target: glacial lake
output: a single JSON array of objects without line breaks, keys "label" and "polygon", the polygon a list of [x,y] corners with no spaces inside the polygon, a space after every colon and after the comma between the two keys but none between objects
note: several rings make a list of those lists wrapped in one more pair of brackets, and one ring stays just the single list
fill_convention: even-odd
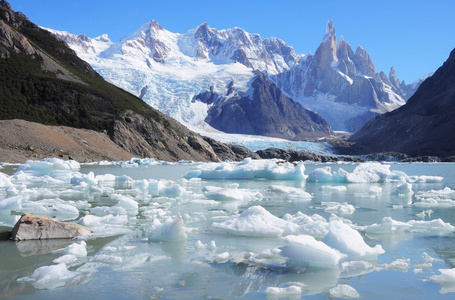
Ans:
[{"label": "glacial lake", "polygon": [[54,160],[25,167],[19,173],[16,166],[4,166],[0,171],[0,227],[3,234],[11,228],[23,211],[47,215],[66,221],[81,223],[94,231],[91,237],[75,240],[0,242],[0,299],[312,299],[455,299],[455,229],[455,163],[316,163],[306,162],[295,165],[275,160],[214,163],[159,163],[147,161],[125,164],[70,165]]}]

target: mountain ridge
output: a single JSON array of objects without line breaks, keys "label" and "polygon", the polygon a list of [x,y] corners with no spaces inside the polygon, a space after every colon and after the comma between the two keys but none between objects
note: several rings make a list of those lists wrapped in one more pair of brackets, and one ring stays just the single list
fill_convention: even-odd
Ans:
[{"label": "mountain ridge", "polygon": [[[322,41],[314,55],[297,54],[293,48],[278,38],[269,38],[262,40],[258,34],[251,34],[238,27],[220,30],[209,27],[207,23],[203,23],[183,34],[173,33],[165,29],[155,21],[151,21],[117,43],[106,42],[97,53],[84,51],[81,44],[90,49],[90,41],[81,36],[78,42],[74,42],[74,38],[68,39],[68,34],[50,30],[63,39],[71,40],[70,45],[81,57],[87,61],[109,81],[139,96],[152,106],[185,124],[196,125],[204,121],[207,114],[207,108],[190,104],[193,97],[213,86],[218,94],[226,94],[226,86],[240,75],[242,82],[250,82],[254,75],[253,70],[260,70],[266,74],[289,96],[307,108],[323,116],[335,130],[355,131],[371,117],[394,109],[404,104],[410,94],[415,91],[415,87],[398,80],[394,68],[387,75],[383,72],[377,73],[372,59],[364,48],[358,47],[354,52],[342,36],[338,44],[333,22],[329,21]],[[178,66],[194,73],[190,76],[175,70]],[[245,91],[249,87],[244,85],[236,87]],[[156,93],[141,91],[146,87]],[[160,95],[166,95],[167,102]],[[226,73],[221,77],[220,72]]]},{"label": "mountain ridge", "polygon": [[421,84],[416,92],[405,105],[396,110],[372,119],[359,131],[350,137],[349,141],[354,143],[348,151],[355,153],[368,153],[384,151],[400,152],[416,156],[426,156],[431,155],[443,157],[455,156],[455,140],[452,135],[455,130],[455,87],[455,48],[441,67]]}]

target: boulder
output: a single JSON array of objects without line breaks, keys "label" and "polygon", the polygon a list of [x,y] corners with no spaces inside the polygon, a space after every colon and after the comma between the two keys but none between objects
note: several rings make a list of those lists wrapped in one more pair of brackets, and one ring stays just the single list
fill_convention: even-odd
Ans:
[{"label": "boulder", "polygon": [[15,225],[11,233],[11,238],[16,241],[27,240],[61,239],[73,239],[71,238],[86,236],[92,233],[90,229],[78,224],[58,221],[59,220],[45,216],[41,216],[28,213],[24,213]]}]

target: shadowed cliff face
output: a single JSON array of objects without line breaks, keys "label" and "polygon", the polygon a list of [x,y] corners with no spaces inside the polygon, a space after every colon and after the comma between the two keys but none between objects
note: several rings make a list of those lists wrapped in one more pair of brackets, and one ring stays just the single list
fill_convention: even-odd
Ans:
[{"label": "shadowed cliff face", "polygon": [[370,121],[358,132],[351,137],[350,141],[355,142],[354,150],[364,153],[386,151],[394,151],[417,155],[432,155],[445,157],[455,155],[455,141],[454,136],[455,126],[455,51],[454,49],[445,63],[430,77],[423,82],[415,93],[404,106],[394,111],[378,117]]},{"label": "shadowed cliff face", "polygon": [[9,4],[2,0],[0,4],[0,120],[21,119],[46,125],[61,125],[107,133],[114,142],[133,156],[148,157],[171,161],[184,159],[201,161],[225,159],[230,156],[236,157],[233,152],[217,155],[208,143],[200,143],[195,149],[188,140],[203,140],[199,136],[177,122],[149,106],[140,99],[108,83],[85,62],[78,58],[73,50],[55,36],[32,23],[23,14],[14,12]]},{"label": "shadowed cliff face", "polygon": [[284,94],[277,85],[272,82],[268,77],[261,72],[257,71],[256,75],[251,84],[251,92],[247,92],[248,95],[242,94],[238,94],[224,98],[220,98],[214,101],[213,93],[202,93],[199,98],[203,100],[214,102],[214,106],[210,109],[206,122],[215,128],[228,133],[238,133],[278,137],[293,140],[299,140],[330,135],[333,133],[328,123],[321,117],[315,113],[305,109],[299,104]]}]

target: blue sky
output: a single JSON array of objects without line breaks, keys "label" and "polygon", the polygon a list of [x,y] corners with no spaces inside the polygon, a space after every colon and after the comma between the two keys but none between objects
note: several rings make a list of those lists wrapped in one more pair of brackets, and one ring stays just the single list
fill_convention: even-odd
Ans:
[{"label": "blue sky", "polygon": [[395,67],[397,76],[408,83],[438,68],[444,62],[455,45],[455,0],[422,1],[394,0],[373,1],[365,0],[324,0],[320,1],[292,0],[223,0],[195,0],[191,1],[179,0],[121,0],[90,0],[8,0],[14,10],[23,12],[36,24],[58,30],[65,30],[76,34],[84,33],[93,38],[107,32],[114,43],[146,23],[154,19],[169,31],[183,33],[206,21],[211,28],[222,29],[240,27],[251,33],[259,33],[262,38],[277,37],[283,40],[299,53],[315,52],[325,33],[325,27],[329,19],[333,20],[338,39],[342,35],[346,41],[350,43],[354,51],[359,44],[369,52],[378,70],[388,74],[391,66]]}]

